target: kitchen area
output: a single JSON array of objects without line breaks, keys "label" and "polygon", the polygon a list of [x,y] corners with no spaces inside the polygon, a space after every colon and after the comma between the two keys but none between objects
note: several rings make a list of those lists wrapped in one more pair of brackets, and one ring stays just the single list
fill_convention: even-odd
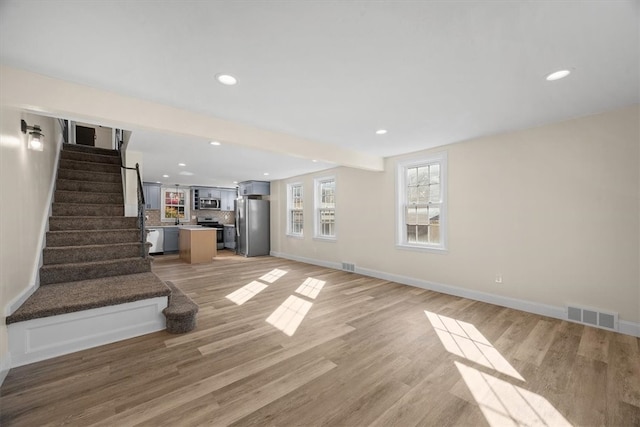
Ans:
[{"label": "kitchen area", "polygon": [[211,262],[217,256],[224,255],[255,256],[268,255],[270,250],[269,219],[269,203],[270,183],[265,181],[247,181],[239,183],[237,188],[167,186],[159,183],[143,182],[145,202],[145,226],[147,233],[147,240],[151,245],[149,251],[150,255],[178,254],[183,262],[194,263]]}]

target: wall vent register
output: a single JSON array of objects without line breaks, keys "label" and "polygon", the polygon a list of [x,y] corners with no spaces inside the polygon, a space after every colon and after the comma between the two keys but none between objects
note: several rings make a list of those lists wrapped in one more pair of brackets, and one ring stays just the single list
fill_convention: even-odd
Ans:
[{"label": "wall vent register", "polygon": [[567,319],[576,322],[601,328],[617,331],[618,329],[618,314],[616,313],[603,312],[596,309],[576,306],[567,306]]}]

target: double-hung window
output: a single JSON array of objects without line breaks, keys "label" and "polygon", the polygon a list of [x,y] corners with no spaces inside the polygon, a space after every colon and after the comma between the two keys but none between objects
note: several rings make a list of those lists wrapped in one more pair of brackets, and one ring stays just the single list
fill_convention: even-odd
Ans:
[{"label": "double-hung window", "polygon": [[446,173],[447,161],[445,152],[426,158],[410,160],[397,164],[397,242],[399,246],[408,248],[446,250],[446,194]]},{"label": "double-hung window", "polygon": [[172,222],[178,220],[181,222],[187,222],[190,220],[189,203],[189,190],[180,188],[164,188],[163,186],[161,193],[162,200],[161,201],[161,220],[164,222]]},{"label": "double-hung window", "polygon": [[287,184],[287,234],[291,236],[302,237],[303,233],[304,216],[303,213],[303,187],[301,183]]},{"label": "double-hung window", "polygon": [[336,211],[335,194],[336,184],[335,177],[327,177],[315,179],[315,208],[314,212],[315,220],[315,237],[319,238],[332,239],[336,239]]}]

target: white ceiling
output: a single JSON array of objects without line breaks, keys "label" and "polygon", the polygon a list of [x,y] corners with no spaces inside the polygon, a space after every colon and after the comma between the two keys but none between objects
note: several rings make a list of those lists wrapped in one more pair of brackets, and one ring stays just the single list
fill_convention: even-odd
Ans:
[{"label": "white ceiling", "polygon": [[[41,2],[0,1],[0,60],[3,64],[195,112],[384,157],[452,143],[484,135],[525,128],[638,103],[640,98],[639,2],[634,0],[572,1],[210,1],[113,2],[96,0],[85,2],[66,0]],[[219,154],[207,158],[212,149],[203,141],[133,130],[132,148],[145,152],[145,179],[154,180],[159,173],[174,174],[176,162],[184,161],[195,175],[221,181],[265,178],[261,173],[270,172],[270,180],[333,166],[279,154],[270,154],[236,146],[232,140]],[[213,79],[216,73],[232,73],[240,82],[234,87],[221,86]],[[549,83],[543,78],[549,73],[566,67],[574,72],[565,79]],[[374,135],[378,128],[389,129],[385,136]]]}]

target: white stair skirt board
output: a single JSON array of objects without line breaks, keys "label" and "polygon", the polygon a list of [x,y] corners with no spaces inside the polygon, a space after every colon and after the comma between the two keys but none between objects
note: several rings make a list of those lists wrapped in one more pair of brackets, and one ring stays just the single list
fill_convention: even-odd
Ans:
[{"label": "white stair skirt board", "polygon": [[83,350],[165,329],[165,318],[161,311],[168,306],[168,297],[157,297],[138,301],[25,321],[8,325],[9,351],[11,355],[12,368]]},{"label": "white stair skirt board", "polygon": [[[395,282],[420,288],[488,303],[562,320],[567,320],[567,308],[553,306],[509,297],[477,291],[439,283],[379,271],[355,266],[354,272],[362,275]],[[280,252],[270,251],[271,256],[292,260],[334,269],[342,270],[342,263],[307,258]],[[623,320],[619,320],[619,327],[617,332],[631,336],[640,337],[640,323]]]}]

